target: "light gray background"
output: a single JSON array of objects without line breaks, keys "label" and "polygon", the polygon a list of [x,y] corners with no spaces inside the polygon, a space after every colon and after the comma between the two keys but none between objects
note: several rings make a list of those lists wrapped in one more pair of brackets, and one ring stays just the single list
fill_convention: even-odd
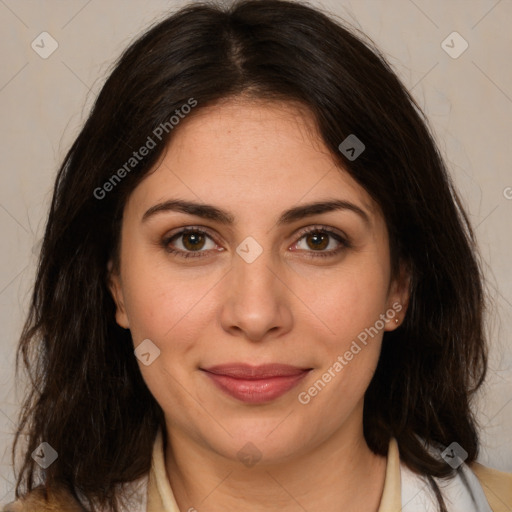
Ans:
[{"label": "light gray background", "polygon": [[[479,461],[499,469],[512,471],[512,275],[510,271],[512,208],[512,30],[512,0],[326,0],[311,2],[336,13],[368,34],[385,53],[392,65],[429,117],[439,145],[464,200],[476,231],[486,268],[488,286],[495,303],[488,317],[488,328],[491,344],[491,359],[488,380],[479,398],[477,417],[481,425],[483,448]],[[0,256],[0,324],[3,328],[0,345],[0,505],[12,500],[14,480],[10,462],[10,444],[23,388],[14,389],[14,353],[26,310],[35,270],[35,256],[43,228],[56,171],[86,116],[105,78],[109,66],[130,41],[154,20],[185,3],[180,1],[72,0],[66,1],[0,0],[0,47],[1,165],[0,220],[3,247]],[[48,59],[42,59],[30,45],[44,31],[50,33],[60,46]],[[441,42],[455,30],[469,43],[468,49],[456,59],[443,50]]]}]

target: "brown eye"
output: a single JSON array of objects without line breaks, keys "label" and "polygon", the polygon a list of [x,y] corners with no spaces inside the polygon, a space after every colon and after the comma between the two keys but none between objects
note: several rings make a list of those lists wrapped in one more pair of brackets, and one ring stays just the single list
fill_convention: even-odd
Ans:
[{"label": "brown eye", "polygon": [[[336,232],[329,229],[318,227],[312,227],[302,232],[301,235],[302,235],[296,243],[294,248],[302,250],[310,256],[313,257],[327,257],[336,255],[345,249],[351,247],[351,245],[348,240]],[[301,247],[301,241],[305,240],[305,246]],[[330,251],[324,249],[331,247]]]},{"label": "brown eye", "polygon": [[205,236],[197,232],[190,233],[186,233],[182,235],[183,242],[183,246],[188,250],[194,251],[202,248],[204,244],[205,240]]},{"label": "brown eye", "polygon": [[[171,236],[164,238],[161,243],[167,252],[171,253],[178,257],[182,257],[186,258],[191,257],[204,257],[208,251],[202,249],[215,249],[216,245],[211,236],[203,230],[196,228],[186,228]],[[205,247],[210,239],[211,247]]]},{"label": "brown eye", "polygon": [[313,249],[317,249],[321,250],[326,248],[329,243],[329,236],[324,233],[320,232],[315,232],[305,236],[308,246]]}]

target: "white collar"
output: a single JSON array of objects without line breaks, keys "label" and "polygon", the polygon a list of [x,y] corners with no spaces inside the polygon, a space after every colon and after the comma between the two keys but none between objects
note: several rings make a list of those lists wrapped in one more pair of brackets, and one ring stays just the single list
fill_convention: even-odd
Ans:
[{"label": "white collar", "polygon": [[[434,478],[439,487],[447,508],[448,512],[492,512],[478,479],[474,473],[464,462],[458,469],[455,477],[450,481]],[[439,508],[433,489],[425,478],[413,472],[402,463],[400,463],[402,512],[438,512]]]}]

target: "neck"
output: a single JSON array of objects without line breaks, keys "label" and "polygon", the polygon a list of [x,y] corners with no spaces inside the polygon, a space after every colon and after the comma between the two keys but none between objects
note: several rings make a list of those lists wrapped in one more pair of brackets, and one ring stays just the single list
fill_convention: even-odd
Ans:
[{"label": "neck", "polygon": [[362,435],[362,421],[357,437],[342,431],[336,432],[321,444],[288,460],[276,462],[260,462],[251,467],[245,467],[237,460],[229,459],[196,442],[179,429],[169,430],[165,458],[166,469],[176,501],[181,511],[198,511],[219,512],[227,510],[245,510],[249,512],[295,512],[299,510],[323,510],[353,512],[377,512],[383,491],[386,467],[386,457],[375,455],[368,447]]}]

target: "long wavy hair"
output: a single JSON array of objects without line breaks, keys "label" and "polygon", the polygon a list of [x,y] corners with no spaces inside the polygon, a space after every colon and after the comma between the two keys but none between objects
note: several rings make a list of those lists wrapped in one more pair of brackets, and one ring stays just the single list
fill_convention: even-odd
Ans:
[{"label": "long wavy hair", "polygon": [[[149,471],[153,444],[158,429],[164,427],[164,413],[148,389],[139,370],[130,333],[115,323],[115,305],[108,287],[107,261],[119,262],[119,235],[124,205],[131,192],[158,161],[178,126],[163,132],[155,147],[103,194],[98,192],[159,127],[193,97],[197,103],[194,112],[220,101],[242,95],[256,99],[298,102],[309,109],[332,156],[380,205],[388,227],[393,277],[404,264],[411,272],[409,306],[402,326],[384,335],[378,368],[365,395],[363,426],[367,444],[377,454],[386,455],[391,436],[397,439],[402,461],[415,472],[427,478],[435,490],[440,510],[447,510],[434,477],[451,478],[455,470],[428,450],[429,446],[443,447],[456,440],[468,453],[466,464],[476,460],[480,443],[471,407],[473,395],[483,382],[487,366],[487,351],[482,319],[486,304],[480,258],[472,228],[438,149],[424,113],[371,40],[333,16],[305,4],[281,0],[241,0],[227,6],[197,2],[159,20],[125,50],[114,65],[80,133],[66,155],[57,174],[29,310],[17,349],[16,378],[21,357],[29,378],[29,392],[22,405],[12,450],[13,464],[19,438],[26,437],[27,446],[20,469],[16,471],[16,499],[38,486],[46,492],[63,484],[76,497],[81,494],[93,512],[98,505],[118,512],[119,500],[115,485],[137,479]],[[349,134],[356,134],[367,147],[356,160],[348,160],[337,147]],[[58,452],[58,458],[43,471],[30,455],[45,440]]]}]

